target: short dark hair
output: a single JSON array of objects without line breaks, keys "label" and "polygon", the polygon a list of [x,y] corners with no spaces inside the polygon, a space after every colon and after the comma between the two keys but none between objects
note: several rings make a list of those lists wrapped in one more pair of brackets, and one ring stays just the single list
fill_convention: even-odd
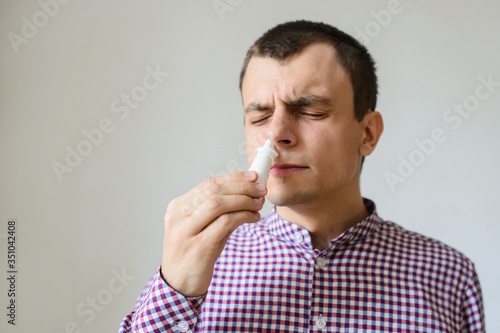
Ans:
[{"label": "short dark hair", "polygon": [[353,37],[334,27],[325,23],[300,20],[280,24],[264,33],[252,46],[248,51],[240,75],[239,86],[241,90],[245,73],[251,58],[255,56],[271,58],[281,63],[287,58],[300,52],[309,45],[316,42],[324,42],[333,46],[336,52],[336,58],[338,62],[349,75],[354,93],[354,115],[359,122],[367,112],[375,110],[377,98],[378,87],[374,61],[366,48]]}]

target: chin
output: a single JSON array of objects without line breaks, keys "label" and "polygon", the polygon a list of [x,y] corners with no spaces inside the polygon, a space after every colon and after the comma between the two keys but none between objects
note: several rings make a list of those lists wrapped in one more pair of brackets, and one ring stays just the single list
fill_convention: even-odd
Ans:
[{"label": "chin", "polygon": [[269,191],[266,197],[273,205],[278,206],[290,206],[309,203],[319,197],[319,195],[313,191],[306,191],[302,190],[298,191],[292,191],[289,189],[274,189]]}]

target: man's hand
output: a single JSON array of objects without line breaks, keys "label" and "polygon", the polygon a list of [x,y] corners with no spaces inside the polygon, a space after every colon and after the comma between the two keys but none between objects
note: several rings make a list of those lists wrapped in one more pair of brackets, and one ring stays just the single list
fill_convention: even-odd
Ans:
[{"label": "man's hand", "polygon": [[264,185],[255,183],[257,179],[257,173],[252,171],[236,172],[217,177],[209,178],[185,194],[171,201],[168,205],[164,221],[165,227],[162,264],[161,271],[163,279],[174,289],[186,297],[203,295],[207,291],[212,279],[214,266],[232,232],[243,223],[260,221],[259,211],[263,206],[266,189]]}]

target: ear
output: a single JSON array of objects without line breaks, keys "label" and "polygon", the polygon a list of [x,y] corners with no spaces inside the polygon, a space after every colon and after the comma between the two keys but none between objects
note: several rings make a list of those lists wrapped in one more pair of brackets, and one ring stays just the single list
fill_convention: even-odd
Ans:
[{"label": "ear", "polygon": [[359,152],[361,156],[367,156],[371,154],[375,148],[382,133],[384,128],[382,117],[380,113],[376,111],[369,111],[364,117],[360,123],[361,127],[359,145]]}]

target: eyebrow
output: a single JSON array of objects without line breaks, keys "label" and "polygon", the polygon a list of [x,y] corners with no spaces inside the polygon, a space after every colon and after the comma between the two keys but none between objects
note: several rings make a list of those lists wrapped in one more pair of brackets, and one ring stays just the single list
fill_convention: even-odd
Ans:
[{"label": "eyebrow", "polygon": [[[317,95],[307,94],[296,99],[286,102],[287,105],[295,107],[301,107],[315,105],[321,105],[332,106],[332,101],[328,98]],[[253,102],[248,105],[245,109],[245,114],[254,111],[266,111],[272,108],[271,106],[257,102]]]},{"label": "eyebrow", "polygon": [[260,102],[252,102],[254,103],[250,103],[245,109],[244,114],[249,113],[253,111],[265,111],[271,109],[271,107],[267,105],[259,103]]},{"label": "eyebrow", "polygon": [[307,94],[309,95],[302,96],[296,100],[293,100],[287,103],[288,105],[298,107],[316,105],[326,105],[330,106],[333,102],[328,98],[317,95]]}]

